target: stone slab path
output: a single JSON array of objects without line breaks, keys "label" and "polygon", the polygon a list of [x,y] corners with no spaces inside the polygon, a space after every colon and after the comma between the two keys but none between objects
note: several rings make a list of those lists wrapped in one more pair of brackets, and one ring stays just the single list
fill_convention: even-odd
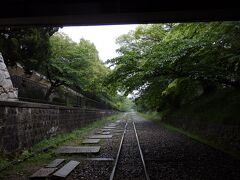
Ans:
[{"label": "stone slab path", "polygon": [[77,161],[73,161],[73,160],[69,162],[53,174],[53,177],[56,178],[65,178],[81,163]]},{"label": "stone slab path", "polygon": [[94,153],[98,153],[100,150],[100,146],[63,146],[59,148],[56,151],[56,153],[61,154],[79,154]]},{"label": "stone slab path", "polygon": [[111,126],[105,126],[104,129],[115,129],[117,127]]},{"label": "stone slab path", "polygon": [[40,169],[30,176],[30,179],[45,178],[46,178],[51,175],[51,174],[57,170],[57,168],[42,168]]},{"label": "stone slab path", "polygon": [[91,135],[93,136],[89,136],[89,138],[98,139],[107,139],[112,138],[112,135]]},{"label": "stone slab path", "polygon": [[86,139],[81,143],[84,144],[96,144],[100,142],[100,139]]},{"label": "stone slab path", "polygon": [[100,133],[103,135],[109,135],[111,133],[107,131],[105,132]]},{"label": "stone slab path", "polygon": [[[240,180],[240,173],[239,169],[240,165],[240,161],[235,159],[224,153],[189,138],[176,132],[168,130],[163,126],[155,124],[155,123],[140,117],[136,114],[130,113],[116,126],[110,123],[107,124],[103,127],[95,130],[90,134],[93,134],[98,131],[101,132],[109,132],[115,135],[106,135],[100,134],[87,137],[89,141],[94,141],[96,138],[101,140],[101,150],[99,153],[83,155],[79,154],[64,154],[65,161],[76,161],[81,163],[73,164],[72,163],[73,171],[72,168],[65,168],[65,172],[60,175],[56,173],[60,170],[54,169],[50,172],[50,169],[46,170],[46,167],[41,169],[34,175],[39,177],[44,175],[48,178],[55,174],[54,177],[61,178],[65,178],[68,180],[74,180],[79,179],[84,180],[109,179],[118,150],[119,144],[126,120],[131,124],[130,122],[134,121],[146,166],[146,168],[151,180],[173,180],[191,179],[206,180]],[[133,130],[133,127],[127,125],[127,128],[121,152],[124,158],[120,159],[119,164],[120,169],[113,180],[143,180],[145,178],[141,172],[140,161],[137,161],[137,151],[135,154],[136,140]],[[100,147],[95,145],[93,146],[79,146],[81,147]],[[68,151],[77,151],[73,148],[69,148]],[[62,158],[62,154],[58,154],[59,158]]]},{"label": "stone slab path", "polygon": [[46,168],[54,168],[58,166],[66,160],[64,159],[56,159],[54,160],[47,165]]},{"label": "stone slab path", "polygon": [[112,131],[116,129],[114,129],[99,129],[102,131]]}]

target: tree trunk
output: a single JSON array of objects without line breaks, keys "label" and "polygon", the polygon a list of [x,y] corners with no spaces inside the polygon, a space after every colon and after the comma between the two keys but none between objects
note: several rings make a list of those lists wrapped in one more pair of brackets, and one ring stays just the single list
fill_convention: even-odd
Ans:
[{"label": "tree trunk", "polygon": [[47,91],[45,95],[44,99],[48,101],[50,96],[54,91],[55,87],[51,85],[49,89]]}]

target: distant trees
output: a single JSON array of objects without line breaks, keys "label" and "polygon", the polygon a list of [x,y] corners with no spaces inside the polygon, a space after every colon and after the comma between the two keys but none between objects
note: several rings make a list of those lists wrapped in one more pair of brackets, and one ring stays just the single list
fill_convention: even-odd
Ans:
[{"label": "distant trees", "polygon": [[55,33],[50,39],[51,55],[49,60],[42,64],[42,72],[46,75],[50,82],[51,86],[48,90],[45,96],[45,99],[48,99],[50,95],[54,92],[57,87],[64,85],[71,87],[80,91],[83,91],[92,94],[100,99],[106,103],[110,104],[115,107],[122,109],[128,109],[132,105],[130,101],[125,97],[120,96],[115,92],[111,91],[104,83],[107,76],[110,74],[111,70],[105,66],[98,56],[98,52],[94,44],[89,41],[82,38],[78,43],[72,41],[66,34],[60,33]]},{"label": "distant trees", "polygon": [[136,30],[129,33],[118,38],[117,43],[121,46],[118,50],[120,56],[109,61],[116,67],[113,72],[108,78],[108,81],[114,89],[123,91],[127,94],[134,90],[138,90],[138,97],[135,101],[146,109],[158,110],[174,106],[174,107],[190,101],[200,94],[209,90],[213,86],[223,85],[238,88],[240,87],[240,55],[240,22],[212,22],[210,23],[187,23],[165,24],[143,25],[136,28]]},{"label": "distant trees", "polygon": [[74,42],[65,34],[57,32],[59,28],[57,27],[0,27],[0,51],[3,55],[7,66],[13,66],[19,63],[23,66],[25,73],[31,75],[34,70],[45,75],[49,81],[51,85],[45,95],[45,99],[48,100],[50,96],[59,86],[64,85],[71,87],[78,90],[87,92],[118,108],[126,109],[125,103],[130,107],[131,102],[124,97],[117,94],[116,92],[109,88],[104,84],[106,76],[112,71],[105,66],[103,62],[99,59],[98,52],[94,44],[87,40],[81,39],[78,43]]},{"label": "distant trees", "polygon": [[87,40],[82,39],[77,43],[73,42],[66,34],[60,33],[55,33],[50,39],[51,51],[51,55],[49,60],[42,64],[42,72],[46,75],[50,82],[51,86],[46,94],[45,99],[48,99],[51,94],[53,93],[56,88],[62,85],[65,85],[74,87],[78,87],[86,91],[93,91],[96,93],[100,90],[99,85],[101,76],[105,75],[108,70],[100,60],[98,54],[98,52],[94,44]]}]

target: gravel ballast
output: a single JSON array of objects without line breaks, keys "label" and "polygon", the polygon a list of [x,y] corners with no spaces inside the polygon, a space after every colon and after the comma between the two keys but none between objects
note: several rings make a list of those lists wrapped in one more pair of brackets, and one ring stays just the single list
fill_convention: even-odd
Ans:
[{"label": "gravel ballast", "polygon": [[[99,154],[90,154],[84,155],[80,154],[72,155],[62,155],[56,154],[56,158],[64,158],[66,163],[72,160],[79,161],[79,165],[75,168],[67,178],[67,180],[77,180],[81,179],[90,180],[109,180],[111,174],[114,166],[126,122],[127,120],[128,123],[119,158],[115,173],[114,180],[142,180],[146,179],[142,162],[133,125],[134,121],[148,174],[151,180],[240,180],[240,161],[235,159],[229,155],[192,139],[184,135],[177,132],[171,131],[160,125],[158,125],[151,121],[143,118],[133,112],[125,114],[122,118],[118,120],[119,123],[116,127],[116,129],[111,130],[112,138],[108,139],[101,139],[97,145],[101,146]],[[101,127],[90,132],[87,136],[93,135],[100,131]],[[4,179],[16,179],[16,175],[12,178],[10,176]],[[27,179],[25,175],[18,179]],[[87,146],[97,146],[95,144]],[[63,162],[59,168],[63,166]],[[37,170],[35,168],[33,172],[33,173]]]},{"label": "gravel ballast", "polygon": [[179,133],[170,131],[163,127],[159,126],[154,123],[136,115],[133,116],[138,133],[141,146],[145,160],[147,169],[151,180],[164,179],[168,180],[173,179],[183,179],[214,180],[222,180],[240,180],[240,161],[235,159],[229,155],[218,150],[212,148],[206,145],[193,140]]}]

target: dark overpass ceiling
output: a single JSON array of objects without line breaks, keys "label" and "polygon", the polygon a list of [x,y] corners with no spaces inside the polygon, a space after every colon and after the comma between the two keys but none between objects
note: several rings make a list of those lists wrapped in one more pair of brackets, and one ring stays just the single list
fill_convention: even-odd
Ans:
[{"label": "dark overpass ceiling", "polygon": [[240,7],[237,0],[221,0],[217,1],[209,0],[144,0],[85,0],[6,0],[0,2],[0,25],[61,25],[89,25],[112,24],[150,23],[171,22],[181,22],[204,21],[229,20],[240,20]]}]

